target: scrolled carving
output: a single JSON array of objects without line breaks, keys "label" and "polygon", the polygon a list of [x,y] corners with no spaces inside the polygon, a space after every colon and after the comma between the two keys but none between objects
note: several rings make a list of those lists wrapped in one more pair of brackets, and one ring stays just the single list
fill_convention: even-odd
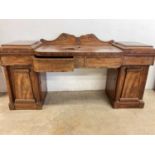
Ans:
[{"label": "scrolled carving", "polygon": [[73,35],[65,33],[62,33],[59,37],[54,40],[49,41],[44,39],[40,39],[40,42],[44,44],[57,45],[106,45],[111,44],[115,41],[111,40],[106,42],[104,41],[102,41],[99,39],[93,34],[89,34],[83,35],[79,37],[77,37]]},{"label": "scrolled carving", "polygon": [[44,39],[39,40],[44,44],[50,44],[53,45],[51,44],[57,45],[55,44],[62,45],[69,44],[76,45],[77,43],[77,38],[73,35],[68,34],[66,33],[62,33],[59,37],[54,40],[49,41]]},{"label": "scrolled carving", "polygon": [[84,35],[80,36],[80,44],[85,45],[93,45],[93,44],[97,45],[101,45],[110,44],[114,42],[113,40],[107,41],[108,42],[102,41],[99,39],[93,34],[86,34],[88,35]]}]

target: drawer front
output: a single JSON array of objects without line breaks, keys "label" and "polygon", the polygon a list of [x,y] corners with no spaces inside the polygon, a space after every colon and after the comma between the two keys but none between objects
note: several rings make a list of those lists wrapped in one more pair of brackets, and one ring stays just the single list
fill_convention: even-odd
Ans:
[{"label": "drawer front", "polygon": [[87,57],[85,62],[85,66],[87,67],[98,68],[106,67],[104,68],[116,68],[120,67],[122,63],[122,59],[120,58],[115,57],[113,58],[109,57],[111,58],[103,57],[95,57],[97,58],[93,57]]},{"label": "drawer front", "polygon": [[32,58],[29,56],[3,56],[2,55],[1,60],[2,65],[6,66],[21,65],[28,65],[32,64]]},{"label": "drawer front", "polygon": [[73,58],[33,58],[33,63],[34,71],[39,72],[66,72],[73,71],[74,67],[74,63]]},{"label": "drawer front", "polygon": [[131,57],[125,57],[124,60],[123,64],[126,65],[153,65],[154,61],[154,58],[152,57],[141,57],[143,56],[139,57],[133,57],[129,56]]}]

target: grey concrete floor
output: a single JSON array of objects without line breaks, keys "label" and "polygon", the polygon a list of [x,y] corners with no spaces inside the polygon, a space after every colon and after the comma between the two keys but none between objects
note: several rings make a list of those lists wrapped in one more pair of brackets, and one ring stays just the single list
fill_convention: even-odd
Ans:
[{"label": "grey concrete floor", "polygon": [[77,135],[82,134],[110,134],[115,135],[126,134],[124,135],[133,134],[155,134],[155,91],[147,90],[144,95],[145,106],[144,109],[113,109],[110,105],[108,99],[103,91],[91,91],[69,92],[52,92],[48,93],[45,104],[42,110],[20,110],[10,111],[8,108],[8,96],[4,94],[0,96],[0,134],[35,134],[39,135],[46,134],[63,134],[68,135],[72,134]]}]

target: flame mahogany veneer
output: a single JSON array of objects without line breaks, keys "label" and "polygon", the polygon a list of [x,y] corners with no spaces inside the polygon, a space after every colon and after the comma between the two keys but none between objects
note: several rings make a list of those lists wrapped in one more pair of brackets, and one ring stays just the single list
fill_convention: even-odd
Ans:
[{"label": "flame mahogany veneer", "polygon": [[41,109],[45,99],[47,90],[46,83],[46,72],[72,72],[76,68],[108,68],[107,74],[106,91],[113,108],[142,108],[144,104],[143,100],[142,100],[146,82],[149,66],[154,64],[155,50],[153,47],[144,44],[128,42],[116,42],[112,40],[105,42],[98,39],[95,35],[91,34],[76,37],[73,35],[63,33],[56,40],[49,41],[42,39],[38,42],[30,41],[25,42],[21,41],[2,45],[0,49],[0,63],[4,69],[9,97],[9,107],[11,110],[18,109]]}]

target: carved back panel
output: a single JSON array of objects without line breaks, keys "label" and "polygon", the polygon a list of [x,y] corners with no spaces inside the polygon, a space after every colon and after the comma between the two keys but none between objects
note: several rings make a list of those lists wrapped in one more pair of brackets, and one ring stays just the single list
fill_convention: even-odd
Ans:
[{"label": "carved back panel", "polygon": [[62,33],[59,37],[54,40],[49,41],[44,39],[39,40],[43,43],[41,44],[57,45],[110,45],[115,41],[111,40],[106,42],[104,41],[102,41],[99,39],[93,34],[89,34],[80,36],[81,37],[76,37],[76,36],[65,33]]}]

